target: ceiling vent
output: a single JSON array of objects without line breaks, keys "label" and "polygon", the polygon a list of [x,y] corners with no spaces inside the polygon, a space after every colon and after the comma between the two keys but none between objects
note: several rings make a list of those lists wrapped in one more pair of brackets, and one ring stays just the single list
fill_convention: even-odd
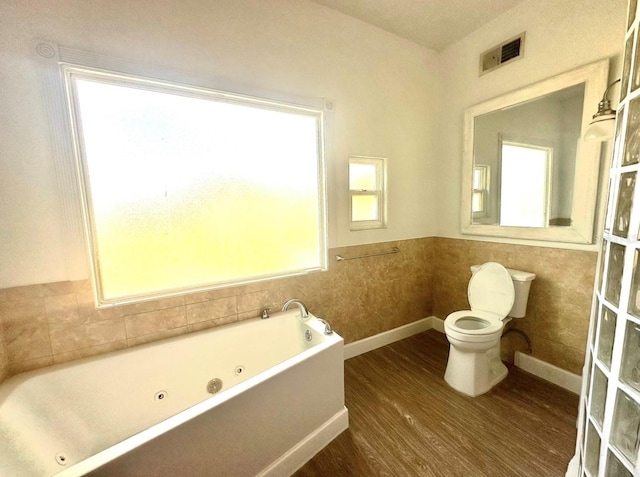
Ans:
[{"label": "ceiling vent", "polygon": [[480,57],[480,76],[499,67],[516,60],[522,57],[524,53],[524,40],[525,34],[524,32],[519,35],[504,42],[484,52]]}]

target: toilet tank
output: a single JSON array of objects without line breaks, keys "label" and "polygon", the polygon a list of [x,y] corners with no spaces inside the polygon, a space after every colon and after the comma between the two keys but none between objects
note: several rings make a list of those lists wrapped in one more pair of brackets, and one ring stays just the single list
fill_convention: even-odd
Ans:
[{"label": "toilet tank", "polygon": [[[526,311],[528,300],[531,282],[535,279],[536,275],[532,273],[508,268],[506,268],[510,275],[513,281],[515,294],[513,306],[508,316],[515,318],[522,318],[526,315]],[[470,267],[473,274],[475,273],[481,265],[474,265]]]}]

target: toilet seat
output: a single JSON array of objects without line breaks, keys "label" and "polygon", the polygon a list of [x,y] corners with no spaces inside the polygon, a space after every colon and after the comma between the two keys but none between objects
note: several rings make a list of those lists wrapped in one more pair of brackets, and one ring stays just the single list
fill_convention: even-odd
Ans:
[{"label": "toilet seat", "polygon": [[467,341],[481,341],[495,338],[491,335],[500,333],[503,327],[503,321],[511,310],[515,297],[515,293],[512,279],[508,271],[501,265],[494,262],[488,262],[483,265],[474,273],[469,282],[468,289],[468,298],[471,309],[454,312],[448,315],[444,322],[446,333],[455,338]]},{"label": "toilet seat", "polygon": [[512,309],[515,298],[515,291],[512,278],[506,268],[499,264],[494,262],[489,262],[482,265],[473,275],[469,281],[468,288],[468,301],[472,310],[490,312],[499,316],[499,320],[505,318]]},{"label": "toilet seat", "polygon": [[445,325],[457,332],[467,335],[489,334],[501,329],[503,325],[503,321],[499,316],[492,313],[479,311],[467,310],[462,310],[450,314],[445,321]]}]

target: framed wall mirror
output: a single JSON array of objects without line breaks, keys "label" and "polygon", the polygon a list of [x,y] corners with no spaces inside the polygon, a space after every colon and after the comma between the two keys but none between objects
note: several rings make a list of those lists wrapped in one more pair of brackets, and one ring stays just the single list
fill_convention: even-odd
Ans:
[{"label": "framed wall mirror", "polygon": [[492,99],[471,107],[465,111],[462,188],[461,232],[466,234],[576,243],[592,243],[600,166],[600,142],[584,141],[583,135],[607,86],[609,61],[602,60]]}]

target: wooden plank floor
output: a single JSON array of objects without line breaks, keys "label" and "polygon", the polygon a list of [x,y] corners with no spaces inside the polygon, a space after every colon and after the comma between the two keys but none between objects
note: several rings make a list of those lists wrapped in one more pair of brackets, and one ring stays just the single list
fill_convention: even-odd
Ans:
[{"label": "wooden plank floor", "polygon": [[383,476],[492,477],[547,477],[564,476],[567,465],[574,452],[578,403],[578,396],[512,367],[508,377],[487,394],[474,398],[467,397],[449,388],[443,379],[448,353],[448,342],[443,334],[431,330],[345,361],[345,395],[351,426],[296,473],[295,477]]}]

